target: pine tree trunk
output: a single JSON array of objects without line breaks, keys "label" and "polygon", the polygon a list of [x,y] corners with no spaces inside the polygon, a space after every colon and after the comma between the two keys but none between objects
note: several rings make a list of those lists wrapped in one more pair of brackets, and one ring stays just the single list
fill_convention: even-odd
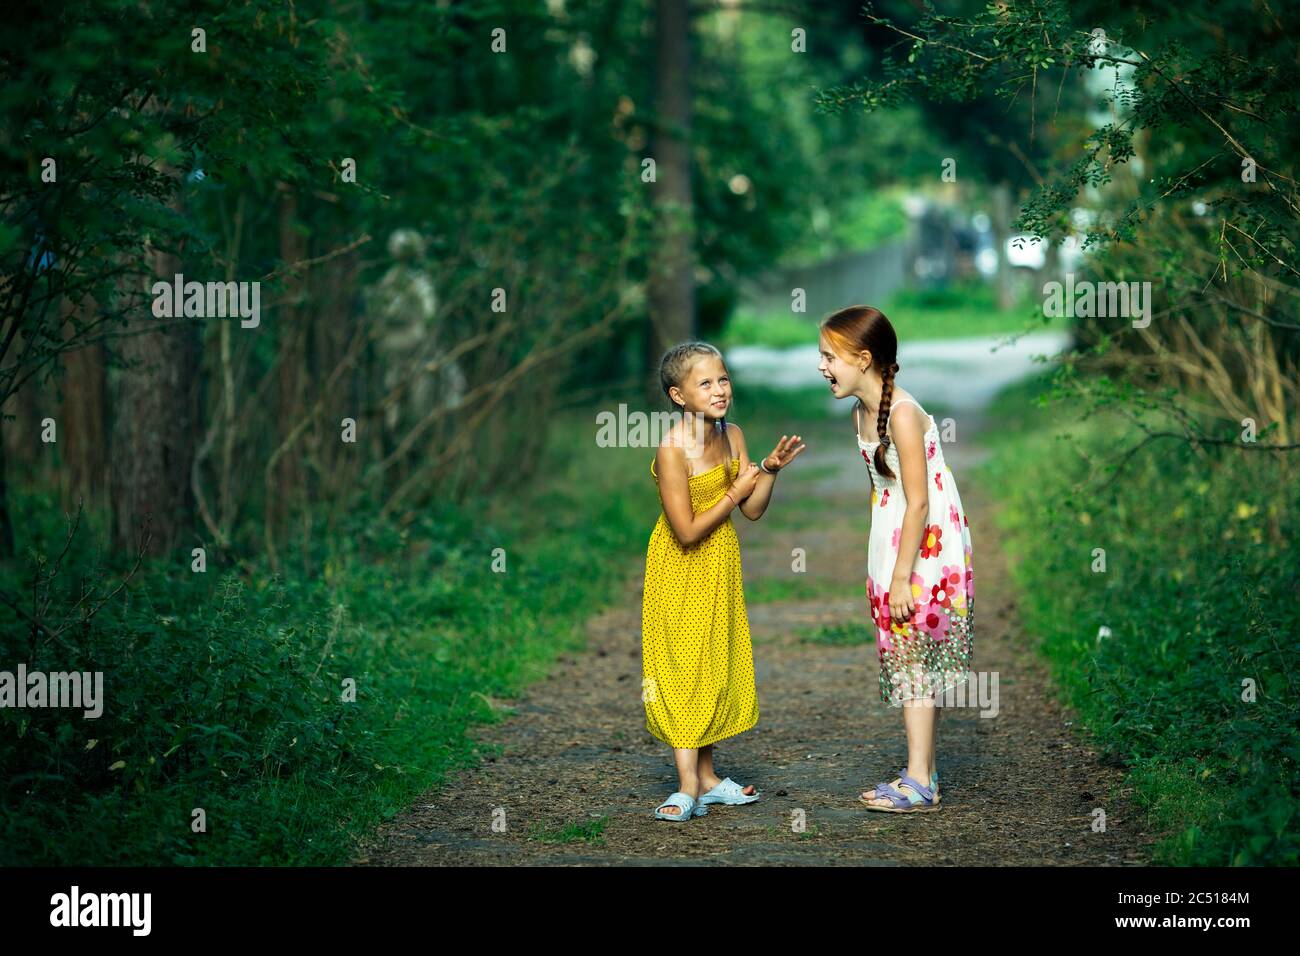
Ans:
[{"label": "pine tree trunk", "polygon": [[[147,313],[134,321],[120,341],[118,353],[130,366],[121,372],[113,400],[112,460],[113,542],[116,549],[133,552],[142,545],[147,526],[149,538],[145,553],[152,556],[166,555],[182,543],[193,526],[193,497],[190,479],[197,433],[195,389],[198,350],[191,319],[173,318],[166,328],[141,334],[133,330],[156,325],[161,321]],[[182,271],[178,258],[166,253],[154,253],[154,275],[165,280]]]},{"label": "pine tree trunk", "polygon": [[655,373],[663,352],[675,344],[695,337],[694,229],[690,145],[691,107],[690,61],[690,20],[687,0],[657,0],[657,38],[655,88],[657,120],[651,154],[655,161],[657,181],[652,186],[661,254],[651,265],[647,294],[650,320],[645,341],[647,371],[651,372],[647,396],[653,404],[662,403],[663,397]]},{"label": "pine tree trunk", "polygon": [[[108,491],[107,383],[104,343],[96,341],[80,348],[62,353],[60,359],[64,367],[62,408],[60,413],[62,458],[67,468],[65,510],[74,511],[83,500],[88,510],[105,504],[101,497]],[[63,322],[66,338],[70,339],[76,334],[76,324],[68,319],[76,314],[84,324],[94,320],[96,303],[88,298],[76,303],[65,300],[62,306],[65,318]]]}]

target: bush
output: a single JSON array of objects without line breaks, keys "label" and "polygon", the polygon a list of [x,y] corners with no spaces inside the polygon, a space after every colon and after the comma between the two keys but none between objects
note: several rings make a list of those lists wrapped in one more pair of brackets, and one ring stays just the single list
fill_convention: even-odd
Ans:
[{"label": "bush", "polygon": [[[1203,455],[1183,444],[1148,444],[1104,492],[1087,482],[1086,461],[1112,456],[1141,437],[1096,419],[1068,426],[1069,446],[1048,436],[1060,416],[1024,411],[1033,388],[1005,395],[998,417],[1011,424],[1020,411],[1022,426],[1004,430],[985,477],[1008,495],[1001,520],[1027,627],[1042,635],[1044,650],[1069,702],[1106,751],[1129,766],[1136,791],[1156,825],[1173,833],[1158,849],[1163,862],[1194,865],[1294,865],[1300,861],[1300,820],[1297,815],[1300,703],[1295,684],[1300,657],[1300,607],[1297,603],[1294,542],[1300,532],[1300,511],[1287,456],[1230,448]],[[1093,572],[1096,548],[1104,549],[1105,573]]]},{"label": "bush", "polygon": [[[465,507],[444,505],[403,529],[366,510],[339,516],[338,533],[306,555],[286,549],[279,575],[252,561],[236,566],[211,554],[205,575],[163,560],[144,562],[126,586],[87,620],[82,612],[115,588],[130,568],[99,566],[89,529],[80,530],[54,576],[50,574],[66,534],[52,501],[10,489],[30,551],[26,568],[0,567],[0,589],[7,595],[37,594],[48,601],[44,623],[74,622],[57,637],[33,628],[11,605],[0,605],[0,670],[99,671],[104,675],[105,712],[97,720],[60,709],[0,709],[0,865],[331,864],[346,862],[355,838],[479,755],[466,730],[473,724],[497,719],[491,696],[509,697],[544,672],[556,655],[582,646],[581,622],[618,592],[653,525],[654,490],[642,457],[613,451],[594,468],[589,419],[559,429],[568,436],[552,453],[554,480],[504,503],[512,514],[496,519],[481,501]],[[509,573],[492,573],[493,549],[506,547]],[[206,833],[191,830],[196,807],[206,814]],[[344,701],[345,681],[355,681],[355,702]],[[561,470],[566,464],[582,476],[580,483]]]}]

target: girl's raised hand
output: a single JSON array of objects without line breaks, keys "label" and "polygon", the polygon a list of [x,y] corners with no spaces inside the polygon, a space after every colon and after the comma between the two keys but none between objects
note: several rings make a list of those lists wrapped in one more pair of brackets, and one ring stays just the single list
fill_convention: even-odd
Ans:
[{"label": "girl's raised hand", "polygon": [[773,471],[778,471],[793,460],[800,453],[805,449],[806,445],[800,443],[800,435],[788,436],[783,435],[773,452],[768,455],[763,461],[767,468]]}]

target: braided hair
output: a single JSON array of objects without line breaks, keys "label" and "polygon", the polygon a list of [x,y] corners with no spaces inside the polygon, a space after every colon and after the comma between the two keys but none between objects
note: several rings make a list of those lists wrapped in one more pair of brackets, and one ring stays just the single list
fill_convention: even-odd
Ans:
[{"label": "braided hair", "polygon": [[887,432],[887,427],[892,399],[893,383],[894,377],[899,369],[897,361],[881,368],[882,390],[878,411],[876,429],[880,442],[874,454],[875,465],[882,475],[889,478],[895,477],[885,462],[886,452],[892,441]]},{"label": "braided hair", "polygon": [[873,462],[879,474],[891,479],[895,477],[885,460],[886,453],[892,442],[887,433],[887,427],[892,397],[894,378],[900,368],[897,362],[897,335],[891,323],[880,310],[870,306],[854,305],[840,310],[823,320],[821,328],[843,356],[853,356],[852,361],[860,362],[859,353],[866,350],[871,356],[871,363],[879,369],[882,380],[882,391],[878,409],[876,429],[880,442],[874,451]]},{"label": "braided hair", "polygon": [[[680,344],[666,351],[661,359],[659,375],[662,388],[674,411],[678,411],[680,407],[671,398],[670,389],[675,386],[680,387],[686,376],[697,360],[704,356],[712,356],[722,360],[722,353],[715,347],[703,341],[693,341]],[[729,436],[726,430],[726,419],[724,415],[716,427],[721,429],[725,444],[726,454],[723,470],[727,489],[732,486],[731,465],[732,452]]]}]

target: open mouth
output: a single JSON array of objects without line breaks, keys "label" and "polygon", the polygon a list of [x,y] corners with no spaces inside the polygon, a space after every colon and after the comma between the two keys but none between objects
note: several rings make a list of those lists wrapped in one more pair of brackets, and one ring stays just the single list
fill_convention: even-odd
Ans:
[{"label": "open mouth", "polygon": [[725,408],[727,405],[727,400],[721,400],[713,403],[712,404],[713,407],[721,409]]},{"label": "open mouth", "polygon": [[838,384],[836,378],[832,376],[827,376],[827,379],[830,384],[832,390],[836,389]]}]

